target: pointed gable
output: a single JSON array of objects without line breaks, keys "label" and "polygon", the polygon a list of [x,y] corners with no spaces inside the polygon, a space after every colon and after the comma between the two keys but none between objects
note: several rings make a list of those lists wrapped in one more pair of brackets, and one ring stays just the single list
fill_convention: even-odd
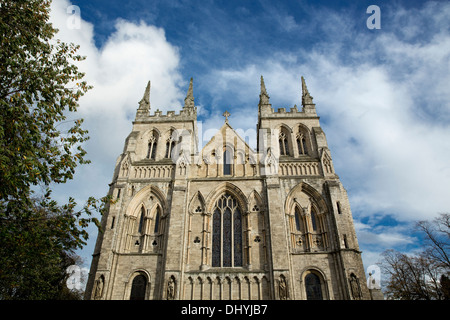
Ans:
[{"label": "pointed gable", "polygon": [[223,158],[223,153],[226,149],[231,153],[232,157],[240,161],[244,161],[244,162],[250,158],[254,159],[256,157],[256,153],[234,129],[230,125],[228,122],[225,122],[219,130],[215,134],[206,144],[203,148],[201,154],[205,162],[211,162],[215,157],[216,161]]}]

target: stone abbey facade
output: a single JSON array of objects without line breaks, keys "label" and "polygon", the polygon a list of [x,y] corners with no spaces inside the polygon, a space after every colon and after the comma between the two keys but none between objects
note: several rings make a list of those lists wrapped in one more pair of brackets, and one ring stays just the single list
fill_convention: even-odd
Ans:
[{"label": "stone abbey facade", "polygon": [[254,151],[228,122],[228,112],[224,113],[225,123],[202,149],[198,144],[197,109],[194,103],[192,78],[189,87],[183,109],[177,114],[171,110],[164,116],[159,110],[150,114],[150,81],[138,108],[132,130],[126,140],[123,152],[118,158],[109,193],[114,198],[102,220],[103,233],[99,233],[94,253],[86,291],[86,299],[200,299],[209,300],[244,299],[370,299],[347,194],[334,170],[331,154],[311,96],[302,77],[302,108],[279,108],[276,112],[271,106],[262,76],[258,108],[257,147]]}]

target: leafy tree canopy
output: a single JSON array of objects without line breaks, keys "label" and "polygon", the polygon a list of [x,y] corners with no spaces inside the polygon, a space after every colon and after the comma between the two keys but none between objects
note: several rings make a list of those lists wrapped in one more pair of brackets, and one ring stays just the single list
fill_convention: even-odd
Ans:
[{"label": "leafy tree canopy", "polygon": [[[68,204],[58,205],[51,197],[51,183],[64,183],[73,178],[77,165],[89,163],[85,158],[86,152],[81,145],[88,139],[87,131],[82,128],[83,119],[69,120],[77,110],[79,100],[91,87],[83,80],[84,74],[78,70],[77,63],[85,59],[77,53],[79,46],[54,39],[57,30],[48,22],[51,0],[1,0],[0,5],[0,245],[0,299],[39,299],[58,298],[68,261],[73,261],[73,251],[85,245],[88,237],[86,229],[90,222],[99,223],[92,215],[92,211],[101,211],[102,205],[106,203],[106,198],[100,199],[89,198],[81,210],[76,210],[76,202],[70,197]],[[46,190],[37,196],[36,190]]]}]

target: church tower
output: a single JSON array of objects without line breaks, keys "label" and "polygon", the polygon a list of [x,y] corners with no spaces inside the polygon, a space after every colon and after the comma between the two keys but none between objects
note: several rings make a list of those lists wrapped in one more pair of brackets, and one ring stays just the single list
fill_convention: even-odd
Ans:
[{"label": "church tower", "polygon": [[194,102],[193,83],[191,78],[183,109],[177,114],[170,110],[165,116],[158,109],[152,115],[150,109],[150,81],[139,104],[132,130],[117,161],[109,193],[114,200],[102,218],[103,233],[99,233],[94,253],[86,291],[85,299],[193,299],[197,300],[260,299],[302,300],[337,299],[370,299],[347,194],[334,170],[332,159],[325,135],[321,128],[315,105],[302,76],[301,81],[301,111],[295,106],[288,111],[283,107],[274,111],[262,76],[258,108],[257,149],[253,150],[228,122],[229,113],[225,111],[223,125],[201,150],[198,145],[197,110]]}]

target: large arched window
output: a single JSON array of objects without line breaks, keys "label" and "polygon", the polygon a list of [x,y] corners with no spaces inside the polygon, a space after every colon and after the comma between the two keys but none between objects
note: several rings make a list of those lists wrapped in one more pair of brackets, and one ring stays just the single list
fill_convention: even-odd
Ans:
[{"label": "large arched window", "polygon": [[243,263],[242,246],[242,219],[241,210],[235,198],[229,194],[227,192],[217,200],[213,213],[212,237],[212,267],[241,267]]},{"label": "large arched window", "polygon": [[138,275],[133,279],[130,297],[130,300],[144,300],[145,298],[146,287],[147,283],[146,278],[144,275],[140,274],[141,275]]}]

